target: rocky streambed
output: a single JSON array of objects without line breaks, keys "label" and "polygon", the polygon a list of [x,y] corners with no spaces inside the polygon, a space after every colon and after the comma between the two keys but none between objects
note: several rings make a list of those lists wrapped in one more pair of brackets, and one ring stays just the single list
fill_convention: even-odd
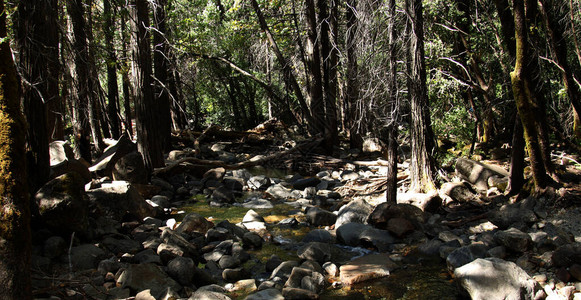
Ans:
[{"label": "rocky streambed", "polygon": [[[147,182],[141,179],[140,158],[123,146],[109,151],[109,160],[97,162],[91,172],[103,172],[89,183],[77,170],[80,166],[55,145],[55,164],[64,175],[57,177],[38,192],[36,198],[39,208],[35,221],[33,253],[33,290],[37,299],[329,299],[338,297],[346,299],[580,299],[581,253],[580,209],[576,205],[556,206],[554,199],[528,198],[515,202],[502,194],[503,172],[467,160],[459,162],[458,178],[444,185],[439,193],[426,194],[401,193],[396,204],[387,204],[376,186],[377,179],[385,176],[382,166],[350,164],[322,170],[309,176],[295,174],[271,176],[259,175],[252,169],[227,170],[181,162],[182,166],[167,168]],[[233,157],[219,148],[216,156]],[[181,161],[173,152],[169,160]],[[75,169],[62,168],[63,161]],[[573,197],[563,191],[561,199]],[[478,172],[483,176],[471,176],[471,172]]]}]

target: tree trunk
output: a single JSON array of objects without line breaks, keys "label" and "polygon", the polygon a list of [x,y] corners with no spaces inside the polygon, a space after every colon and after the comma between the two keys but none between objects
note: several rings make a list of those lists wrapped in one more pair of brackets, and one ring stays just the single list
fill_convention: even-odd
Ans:
[{"label": "tree trunk", "polygon": [[533,92],[530,87],[530,82],[527,76],[529,71],[527,67],[530,54],[528,49],[527,30],[528,26],[525,16],[525,6],[523,0],[513,0],[515,32],[516,52],[516,58],[514,70],[510,73],[513,89],[513,93],[521,121],[523,125],[526,146],[529,154],[535,188],[538,191],[545,188],[548,184],[549,180],[543,159],[541,147],[539,140],[538,122],[542,122],[542,120],[535,120],[536,116],[533,108],[538,106],[532,94]]},{"label": "tree trunk", "polygon": [[[130,78],[129,73],[130,68],[128,58],[129,57],[128,50],[128,46],[130,38],[126,33],[126,21],[125,14],[122,12],[120,20],[120,28],[122,36],[122,53],[123,59],[121,63],[122,87],[123,96],[124,104],[124,118],[125,130],[131,138],[134,134],[133,130],[131,108],[131,99],[133,94],[131,86],[131,82]],[[122,9],[126,9],[125,7]]]},{"label": "tree trunk", "polygon": [[105,149],[101,128],[108,132],[108,124],[103,121],[102,107],[103,107],[101,100],[103,100],[103,96],[95,61],[95,44],[93,34],[93,22],[92,12],[93,6],[92,4],[93,0],[86,0],[79,2],[79,5],[84,5],[88,7],[86,20],[85,25],[88,48],[85,65],[88,69],[89,75],[88,88],[88,97],[89,105],[88,114],[92,137],[95,150],[99,155]]},{"label": "tree trunk", "polygon": [[426,74],[424,48],[423,19],[423,9],[421,0],[406,0],[406,10],[410,20],[411,27],[409,30],[408,53],[408,87],[411,106],[411,143],[412,153],[410,170],[411,180],[411,184],[410,189],[416,191],[431,191],[436,189],[434,178],[435,174],[435,167],[432,155],[434,148],[434,139],[431,127],[431,121],[429,111],[429,104],[426,83]]},{"label": "tree trunk", "polygon": [[386,187],[386,203],[397,204],[397,151],[398,145],[397,141],[399,117],[399,110],[400,106],[397,100],[397,72],[396,43],[395,27],[396,13],[396,4],[395,0],[390,0],[388,9],[391,20],[388,27],[388,31],[390,47],[389,51],[390,59],[389,67],[390,71],[389,75],[390,111],[392,114],[388,128],[387,157],[388,162],[387,166]]},{"label": "tree trunk", "polygon": [[305,14],[307,33],[307,43],[305,49],[306,53],[307,71],[306,69],[308,80],[311,84],[308,88],[309,94],[310,110],[312,118],[312,123],[310,123],[309,130],[312,134],[324,134],[325,126],[325,118],[326,120],[323,93],[323,84],[321,70],[321,59],[319,47],[317,29],[317,21],[314,0],[305,0]]},{"label": "tree trunk", "polygon": [[113,139],[118,139],[121,133],[119,115],[119,94],[117,78],[117,59],[114,47],[114,35],[115,25],[114,21],[115,17],[115,9],[112,9],[111,4],[112,0],[104,0],[104,10],[105,22],[103,30],[104,30],[106,47],[108,56],[107,65],[107,95],[108,101],[107,110],[110,123],[111,134]]},{"label": "tree trunk", "polygon": [[134,66],[133,71],[135,94],[135,108],[138,150],[142,154],[146,168],[151,171],[156,167],[162,167],[164,163],[161,141],[157,135],[158,120],[156,111],[157,107],[154,97],[152,72],[151,51],[150,37],[148,32],[149,24],[149,9],[147,0],[133,0],[130,8],[132,21],[133,43],[132,41]]},{"label": "tree trunk", "polygon": [[347,120],[345,122],[350,140],[350,148],[361,148],[363,142],[358,129],[358,116],[357,103],[359,99],[358,64],[357,59],[357,41],[356,36],[358,29],[358,23],[356,11],[357,7],[357,0],[348,0],[346,10],[347,27],[346,42],[346,49],[347,53],[346,62],[346,88],[344,104],[346,113],[345,114]]},{"label": "tree trunk", "polygon": [[171,97],[169,87],[168,79],[169,63],[169,45],[167,41],[166,14],[166,10],[167,0],[156,0],[154,6],[154,24],[156,28],[153,34],[154,51],[153,56],[154,64],[155,80],[154,84],[156,97],[155,97],[158,107],[157,113],[159,117],[160,122],[158,126],[161,143],[163,149],[168,152],[172,150],[171,141],[171,122],[170,101]]},{"label": "tree trunk", "polygon": [[524,171],[525,143],[523,135],[524,134],[523,129],[522,123],[518,115],[517,115],[515,119],[512,142],[510,169],[509,184],[507,190],[510,195],[514,195],[519,194],[524,184]]},{"label": "tree trunk", "polygon": [[20,109],[20,103],[19,84],[15,67],[13,62],[6,29],[6,11],[4,7],[4,1],[0,1],[0,116],[0,163],[0,215],[0,299],[32,299],[30,273],[31,240],[30,225],[30,202],[27,187],[25,148],[26,125]]},{"label": "tree trunk", "polygon": [[20,74],[23,84],[22,93],[22,100],[27,121],[29,125],[26,136],[29,180],[31,191],[35,192],[48,181],[50,169],[49,162],[49,138],[47,116],[47,103],[59,100],[58,89],[55,89],[55,79],[53,75],[54,67],[51,66],[51,62],[58,61],[58,49],[55,56],[54,47],[58,48],[58,40],[54,42],[51,27],[53,21],[50,12],[55,9],[56,1],[41,0],[37,1],[21,1],[18,6],[16,25],[16,36],[18,47]]},{"label": "tree trunk", "polygon": [[74,69],[76,76],[77,86],[75,98],[73,101],[76,104],[73,106],[76,111],[75,117],[73,121],[75,132],[77,139],[80,155],[87,162],[91,163],[91,148],[90,141],[91,127],[87,116],[91,117],[89,106],[91,95],[89,88],[90,84],[88,60],[88,49],[83,4],[83,0],[67,0],[66,3],[68,13],[70,17],[73,29],[73,52],[75,65]]}]

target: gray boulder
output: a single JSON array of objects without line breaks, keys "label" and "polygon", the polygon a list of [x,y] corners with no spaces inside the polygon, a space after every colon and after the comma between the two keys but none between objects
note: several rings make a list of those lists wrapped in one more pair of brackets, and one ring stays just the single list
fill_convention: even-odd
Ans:
[{"label": "gray boulder", "polygon": [[252,190],[264,190],[268,188],[271,184],[271,182],[270,178],[269,178],[264,175],[259,175],[257,176],[253,176],[248,179],[247,184],[248,188]]},{"label": "gray boulder", "polygon": [[242,205],[242,207],[253,209],[269,209],[274,207],[272,203],[270,201],[256,197],[251,197],[249,198],[244,200],[244,202]]},{"label": "gray boulder", "polygon": [[335,241],[335,237],[328,231],[324,229],[315,229],[310,231],[303,237],[302,242],[308,243],[309,242],[317,242],[330,243],[334,243]]},{"label": "gray boulder", "polygon": [[338,216],[330,212],[317,207],[311,207],[306,209],[306,218],[309,223],[314,226],[329,226],[335,224],[337,217]]},{"label": "gray boulder", "polygon": [[446,259],[447,264],[449,269],[453,270],[471,262],[478,258],[482,258],[486,257],[488,249],[485,245],[481,244],[472,244],[470,245],[461,247],[456,249],[449,254]]},{"label": "gray boulder", "polygon": [[358,199],[350,202],[339,209],[338,215],[335,224],[335,228],[339,228],[343,224],[355,222],[356,223],[365,223],[369,215],[373,211],[373,206],[368,203],[362,199]]},{"label": "gray boulder", "polygon": [[196,267],[194,262],[191,258],[181,257],[176,257],[168,263],[167,267],[167,271],[168,275],[178,282],[184,286],[190,286],[193,282],[194,276],[196,273]]},{"label": "gray boulder", "polygon": [[297,250],[297,256],[302,259],[309,260],[317,261],[321,264],[331,260],[332,253],[331,249],[332,245],[325,243],[315,242],[311,242],[304,245]]},{"label": "gray boulder", "polygon": [[280,291],[274,288],[269,288],[257,292],[247,296],[244,300],[285,300],[285,299]]},{"label": "gray boulder", "polygon": [[124,216],[128,214],[133,217],[142,220],[147,217],[155,216],[155,209],[145,201],[145,200],[131,183],[124,181],[112,181],[114,182],[104,184],[99,188],[90,190],[87,192],[91,205],[91,211],[99,215],[104,215],[112,218],[116,220],[122,220]]},{"label": "gray boulder", "polygon": [[136,151],[131,153],[127,154],[119,159],[114,165],[112,172],[113,179],[116,180],[127,181],[131,183],[142,184],[147,184],[149,175],[147,170],[145,166],[142,154]]},{"label": "gray boulder", "polygon": [[552,264],[556,267],[568,267],[574,264],[581,264],[581,243],[574,243],[572,244],[564,245],[556,249],[553,253],[551,259]]},{"label": "gray boulder", "polygon": [[179,283],[174,280],[158,266],[154,264],[132,264],[127,267],[120,275],[117,280],[117,285],[123,288],[128,288],[137,292],[149,289],[152,295],[156,297],[165,292],[169,288],[175,291],[178,291],[182,289]]},{"label": "gray boulder", "polygon": [[500,229],[504,230],[516,224],[523,224],[529,226],[538,220],[536,214],[530,209],[513,205],[503,205],[501,208],[493,211],[489,214],[489,220]]},{"label": "gray boulder", "polygon": [[531,247],[533,243],[532,239],[530,235],[519,230],[515,228],[511,228],[503,231],[499,231],[494,234],[494,240],[499,244],[511,250],[518,252],[525,252]]},{"label": "gray boulder", "polygon": [[115,165],[119,159],[130,153],[137,151],[137,147],[129,138],[126,134],[123,134],[116,143],[106,148],[100,158],[97,159],[93,166],[89,167],[89,171],[94,172],[102,176],[107,176],[112,177],[112,173]]},{"label": "gray boulder", "polygon": [[77,172],[72,172],[60,176],[46,183],[35,195],[35,199],[38,206],[40,215],[47,226],[51,229],[66,234],[74,232],[86,234],[89,228],[89,203],[85,191],[83,178]]},{"label": "gray boulder", "polygon": [[106,254],[103,250],[96,246],[92,244],[84,244],[70,248],[70,254],[65,254],[60,257],[60,260],[63,262],[69,263],[69,258],[74,271],[80,271],[92,269],[95,269],[100,261],[106,258]]},{"label": "gray boulder", "polygon": [[190,234],[194,232],[205,234],[209,230],[214,227],[214,223],[208,220],[204,217],[196,213],[190,213],[185,216],[181,223],[176,227],[176,232],[181,233],[185,233]]},{"label": "gray boulder", "polygon": [[485,259],[477,259],[472,262],[454,270],[454,275],[456,279],[460,284],[468,293],[473,300],[504,299],[519,299],[523,300],[527,299],[544,299],[544,293],[540,285],[523,270],[514,263],[505,261],[497,258],[489,258]]}]

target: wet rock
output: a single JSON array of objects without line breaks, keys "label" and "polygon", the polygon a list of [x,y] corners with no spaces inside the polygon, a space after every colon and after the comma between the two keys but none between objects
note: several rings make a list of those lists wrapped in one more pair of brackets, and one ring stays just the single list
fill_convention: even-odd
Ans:
[{"label": "wet rock", "polygon": [[183,220],[176,228],[176,232],[181,233],[186,233],[191,234],[192,232],[196,232],[204,234],[210,229],[214,227],[214,223],[208,220],[200,215],[196,213],[190,213],[185,216]]},{"label": "wet rock", "polygon": [[268,288],[247,296],[244,300],[285,300],[285,299],[282,294],[278,289],[272,288]]},{"label": "wet rock", "polygon": [[309,260],[313,260],[322,263],[329,261],[331,258],[332,253],[331,250],[331,245],[326,243],[315,242],[311,242],[304,245],[297,250],[297,254],[299,258]]},{"label": "wet rock", "polygon": [[497,243],[504,246],[508,249],[518,252],[524,252],[528,250],[532,245],[532,241],[531,237],[527,234],[515,228],[511,228],[503,231],[499,231],[494,234],[494,238]]},{"label": "wet rock", "polygon": [[461,247],[453,251],[447,256],[446,261],[449,269],[453,270],[471,262],[478,258],[482,258],[486,257],[488,249],[484,244],[472,244],[470,245]]},{"label": "wet rock", "polygon": [[460,284],[468,293],[472,299],[480,300],[491,299],[539,299],[542,289],[538,283],[514,263],[495,258],[488,258],[486,259],[477,259],[472,262],[454,270],[454,276]]},{"label": "wet rock", "polygon": [[335,228],[338,228],[342,225],[348,223],[365,223],[369,215],[373,211],[373,206],[368,203],[362,199],[356,199],[358,200],[353,200],[339,209],[338,215],[335,224]]},{"label": "wet rock", "polygon": [[335,243],[335,239],[332,234],[328,231],[324,229],[315,229],[310,231],[303,237],[302,242],[308,243],[309,242]]},{"label": "wet rock", "polygon": [[115,182],[103,184],[100,188],[91,190],[87,192],[91,205],[91,211],[96,212],[101,215],[107,216],[119,221],[128,215],[142,221],[146,217],[155,216],[155,211],[153,207],[147,203],[131,183],[124,181],[113,181]]},{"label": "wet rock", "polygon": [[112,172],[112,176],[114,180],[128,181],[129,183],[145,184],[148,182],[149,176],[148,172],[145,166],[142,155],[138,152],[132,152],[121,157],[114,165]]},{"label": "wet rock", "polygon": [[282,290],[282,294],[285,300],[298,300],[313,299],[317,299],[319,298],[318,294],[311,291],[299,288],[285,288]]},{"label": "wet rock", "polygon": [[169,276],[170,276],[179,283],[184,286],[188,286],[194,283],[193,280],[196,273],[196,267],[193,260],[191,258],[181,257],[177,257],[168,262],[167,268],[167,272]]},{"label": "wet rock", "polygon": [[149,289],[151,290],[151,294],[156,296],[164,292],[168,287],[175,291],[179,291],[182,287],[177,282],[172,279],[159,267],[153,264],[131,264],[122,273],[117,280],[117,285],[123,288],[128,288],[137,292]]},{"label": "wet rock", "polygon": [[488,179],[492,176],[504,177],[508,177],[509,175],[507,171],[499,167],[494,166],[485,164],[468,159],[464,158],[458,158],[456,162],[456,173],[458,174],[465,180],[476,186],[480,190],[488,190]]},{"label": "wet rock", "polygon": [[58,177],[48,182],[36,193],[35,198],[41,216],[43,221],[51,230],[68,235],[73,232],[81,233],[85,234],[89,229],[89,204],[84,189],[84,181],[78,173],[72,172]]},{"label": "wet rock", "polygon": [[372,254],[357,258],[345,264],[340,267],[340,278],[342,283],[346,285],[351,285],[360,282],[372,279],[388,276],[392,270],[396,268],[397,264],[392,261],[387,254]]},{"label": "wet rock", "polygon": [[311,225],[316,226],[329,226],[335,224],[338,216],[330,212],[317,207],[311,207],[306,210],[305,216],[307,220]]}]

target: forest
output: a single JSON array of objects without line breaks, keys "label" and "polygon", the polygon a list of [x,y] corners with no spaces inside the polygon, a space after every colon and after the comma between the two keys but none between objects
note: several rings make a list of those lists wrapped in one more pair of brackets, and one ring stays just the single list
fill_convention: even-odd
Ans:
[{"label": "forest", "polygon": [[[146,174],[140,185],[154,185],[158,177],[176,178],[178,164],[183,176],[195,177],[193,167],[219,167],[229,171],[284,159],[284,155],[313,154],[331,164],[338,161],[355,163],[371,140],[378,145],[377,160],[386,170],[379,182],[385,202],[395,205],[402,192],[438,194],[459,169],[461,156],[478,165],[481,160],[496,160],[494,153],[506,153],[501,164],[506,172],[506,185],[500,194],[510,200],[574,198],[567,203],[578,205],[581,138],[581,5],[579,0],[132,0],[0,0],[0,34],[0,232],[0,278],[2,299],[32,299],[30,260],[35,219],[46,212],[35,203],[44,187],[55,179],[52,146],[61,140],[72,149],[75,162],[89,175],[85,183],[115,176],[108,165],[104,176],[98,166],[114,141],[133,140]],[[245,160],[222,162],[203,155],[199,143],[221,138],[241,145],[278,146],[279,154],[270,152],[254,163]],[[444,224],[465,224],[492,216],[479,210],[459,223],[448,220]],[[274,124],[287,135],[262,135],[265,124]],[[192,151],[192,155],[171,164],[175,149]],[[402,188],[402,162],[408,169]],[[203,185],[216,193],[218,186],[208,186],[204,176]],[[491,193],[479,191],[478,199]],[[296,155],[294,165],[304,160]],[[69,228],[58,233],[78,232]],[[581,258],[581,246],[574,254]]]}]

